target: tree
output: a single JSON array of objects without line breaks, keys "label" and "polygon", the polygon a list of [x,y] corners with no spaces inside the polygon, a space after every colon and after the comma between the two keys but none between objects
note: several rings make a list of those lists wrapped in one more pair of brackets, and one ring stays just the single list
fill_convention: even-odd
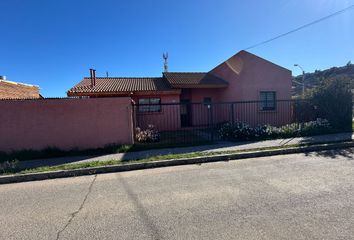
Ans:
[{"label": "tree", "polygon": [[332,79],[330,80],[325,80],[317,89],[313,91],[310,100],[314,105],[316,109],[317,115],[319,118],[323,118],[328,120],[332,126],[337,130],[342,131],[351,131],[352,127],[352,92],[350,86],[350,79]]}]

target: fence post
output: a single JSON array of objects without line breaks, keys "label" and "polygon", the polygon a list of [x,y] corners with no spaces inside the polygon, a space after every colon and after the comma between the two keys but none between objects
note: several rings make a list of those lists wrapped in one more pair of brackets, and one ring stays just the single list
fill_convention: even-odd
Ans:
[{"label": "fence post", "polygon": [[137,122],[136,115],[136,108],[134,104],[133,103],[131,104],[132,110],[131,112],[132,116],[132,126],[133,130],[132,128],[133,132],[133,144],[135,144],[136,140],[136,120]]},{"label": "fence post", "polygon": [[211,133],[212,133],[211,136],[211,141],[214,141],[214,131],[213,116],[213,105],[214,104],[210,103],[210,119]]},{"label": "fence post", "polygon": [[231,121],[234,122],[234,103],[231,103],[231,115],[232,113],[231,117]]}]

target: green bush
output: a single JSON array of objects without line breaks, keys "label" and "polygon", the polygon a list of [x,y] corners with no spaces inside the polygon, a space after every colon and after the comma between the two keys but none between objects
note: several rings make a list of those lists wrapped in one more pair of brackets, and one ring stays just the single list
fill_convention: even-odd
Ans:
[{"label": "green bush", "polygon": [[314,121],[307,122],[301,125],[300,135],[303,136],[319,135],[320,134],[330,133],[332,129],[330,124],[328,120],[324,119],[316,119],[318,120]]},{"label": "green bush", "polygon": [[8,161],[0,162],[0,173],[10,173],[16,170],[17,169],[18,161],[16,160],[11,160],[13,161]]},{"label": "green bush", "polygon": [[296,137],[303,136],[307,136],[323,134],[330,133],[332,129],[328,121],[324,119],[318,119],[315,121],[311,121],[303,123],[294,123],[285,125],[280,127],[276,127],[267,125],[252,127],[245,123],[237,122],[232,123],[228,122],[221,126],[219,130],[220,137],[224,140],[234,141],[255,140]]},{"label": "green bush", "polygon": [[293,124],[288,124],[284,126],[275,129],[278,129],[276,130],[278,137],[287,138],[299,136],[301,131],[301,126],[297,123],[291,123]]},{"label": "green bush", "polygon": [[219,133],[222,139],[227,140],[237,140],[235,139],[242,140],[249,140],[253,139],[256,135],[256,133],[255,129],[249,126],[248,124],[240,122],[228,122],[221,126],[220,130],[219,128]]},{"label": "green bush", "polygon": [[310,102],[315,106],[316,110],[317,117],[327,119],[331,125],[335,130],[342,131],[351,131],[352,127],[352,94],[349,80],[341,79],[337,79],[335,80],[328,80],[323,82],[320,87],[313,91],[309,99]]},{"label": "green bush", "polygon": [[318,114],[317,113],[316,107],[312,101],[305,99],[307,100],[296,100],[294,103],[294,117],[293,121],[299,123],[305,122],[312,121],[316,119]]}]

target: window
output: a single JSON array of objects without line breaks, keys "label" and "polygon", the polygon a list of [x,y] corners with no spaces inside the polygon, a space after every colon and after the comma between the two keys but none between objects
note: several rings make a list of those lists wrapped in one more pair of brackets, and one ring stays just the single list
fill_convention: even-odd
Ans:
[{"label": "window", "polygon": [[272,91],[262,91],[261,93],[260,91],[261,109],[261,110],[265,111],[270,110],[275,110],[276,108],[276,92]]},{"label": "window", "polygon": [[139,102],[139,112],[161,112],[161,99],[159,98],[140,98],[138,104]]},{"label": "window", "polygon": [[212,102],[212,98],[210,97],[205,97],[203,100],[204,105],[210,105]]}]

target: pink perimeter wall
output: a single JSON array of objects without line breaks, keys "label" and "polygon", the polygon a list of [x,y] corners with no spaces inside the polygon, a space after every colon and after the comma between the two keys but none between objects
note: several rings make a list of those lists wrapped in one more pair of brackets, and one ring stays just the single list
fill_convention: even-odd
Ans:
[{"label": "pink perimeter wall", "polygon": [[93,98],[89,99],[57,99],[35,100],[6,100],[0,101],[0,151],[7,151],[28,149],[39,150],[48,147],[54,147],[65,150],[76,148],[82,149],[102,147],[108,144],[129,144],[133,143],[131,104],[131,98]]}]

